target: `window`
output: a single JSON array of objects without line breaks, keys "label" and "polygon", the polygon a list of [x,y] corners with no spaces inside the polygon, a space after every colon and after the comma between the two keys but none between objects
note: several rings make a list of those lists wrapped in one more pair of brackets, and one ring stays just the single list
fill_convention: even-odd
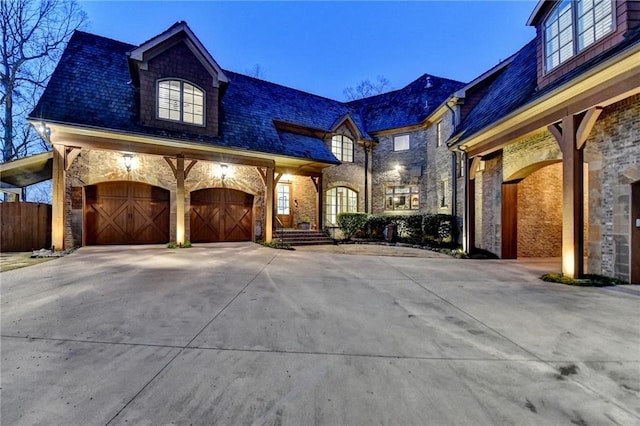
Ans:
[{"label": "window", "polygon": [[386,205],[385,210],[418,210],[420,198],[418,186],[397,186],[395,187],[387,187],[385,191]]},{"label": "window", "polygon": [[278,184],[276,189],[277,195],[277,215],[290,215],[290,185],[286,184]]},{"label": "window", "polygon": [[168,120],[203,126],[204,124],[204,92],[195,86],[187,82],[180,80],[162,80],[158,82],[157,107],[157,114],[160,119]]},{"label": "window", "polygon": [[445,180],[441,180],[440,189],[440,207],[447,207],[447,199],[446,195],[447,191],[447,181]]},{"label": "window", "polygon": [[609,33],[613,30],[613,0],[562,0],[546,20],[544,24],[545,50],[545,67],[548,72]]},{"label": "window", "polygon": [[441,121],[437,123],[436,124],[436,139],[437,147],[440,147],[442,144],[442,123]]},{"label": "window", "polygon": [[394,144],[394,151],[398,151],[409,150],[410,148],[410,136],[408,135],[402,135],[398,136],[394,136],[393,140]]},{"label": "window", "polygon": [[345,162],[353,162],[353,143],[352,139],[344,135],[335,135],[332,139],[332,151],[338,160]]},{"label": "window", "polygon": [[339,213],[346,212],[357,212],[357,192],[345,187],[337,187],[328,190],[326,194],[326,219],[327,223],[335,225],[337,222],[337,217]]}]

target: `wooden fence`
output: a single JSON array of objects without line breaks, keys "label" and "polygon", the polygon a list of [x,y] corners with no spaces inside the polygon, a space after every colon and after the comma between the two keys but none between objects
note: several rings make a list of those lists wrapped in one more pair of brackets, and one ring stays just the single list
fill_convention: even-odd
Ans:
[{"label": "wooden fence", "polygon": [[51,244],[51,228],[52,206],[48,204],[25,202],[4,202],[0,204],[0,251],[6,252],[30,251],[33,249],[50,248]]}]

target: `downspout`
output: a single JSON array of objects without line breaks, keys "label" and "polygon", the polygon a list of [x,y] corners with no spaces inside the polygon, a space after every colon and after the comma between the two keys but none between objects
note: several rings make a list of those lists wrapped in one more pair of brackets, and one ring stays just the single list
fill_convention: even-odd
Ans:
[{"label": "downspout", "polygon": [[[452,174],[451,172],[452,180],[451,188],[452,190],[452,195],[451,199],[452,201],[451,216],[457,216],[457,153],[454,151],[452,151]],[[449,104],[448,99],[445,103],[445,106],[451,111],[452,115],[452,130],[451,135],[455,134],[456,130],[456,115],[455,111]]]},{"label": "downspout", "polygon": [[363,141],[363,147],[365,156],[364,161],[364,206],[365,204],[364,212],[369,214],[369,202],[368,191],[369,157],[369,150],[366,141]]}]

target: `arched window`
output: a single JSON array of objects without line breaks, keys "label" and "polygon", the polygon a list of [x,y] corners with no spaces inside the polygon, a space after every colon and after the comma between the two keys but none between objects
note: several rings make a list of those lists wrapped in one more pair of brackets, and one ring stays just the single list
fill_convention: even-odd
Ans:
[{"label": "arched window", "polygon": [[180,80],[158,80],[157,101],[157,115],[159,119],[174,121],[203,126],[204,125],[205,97],[204,91],[192,84],[188,82]]},{"label": "arched window", "polygon": [[333,136],[332,141],[332,151],[338,160],[345,162],[353,162],[353,140],[347,136],[341,134]]},{"label": "arched window", "polygon": [[345,187],[337,187],[327,190],[326,197],[326,223],[333,225],[337,224],[337,217],[339,213],[346,212],[357,212],[358,210],[357,192]]}]

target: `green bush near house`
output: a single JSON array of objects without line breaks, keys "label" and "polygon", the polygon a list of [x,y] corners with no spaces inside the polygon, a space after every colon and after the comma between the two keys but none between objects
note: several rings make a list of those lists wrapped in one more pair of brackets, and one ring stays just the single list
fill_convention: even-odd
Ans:
[{"label": "green bush near house", "polygon": [[344,237],[348,240],[352,238],[356,233],[364,229],[368,219],[369,215],[365,213],[343,213],[338,213],[337,223],[343,233]]},{"label": "green bush near house", "polygon": [[456,216],[439,214],[393,215],[371,215],[364,213],[340,213],[337,219],[338,225],[347,241],[355,236],[375,240],[383,240],[385,227],[393,223],[396,227],[398,241],[420,245],[425,245],[437,248],[458,248],[458,225]]},{"label": "green bush near house", "polygon": [[565,276],[561,273],[550,273],[542,275],[540,278],[544,281],[547,282],[559,283],[568,285],[590,287],[600,287],[617,285],[622,284],[627,284],[624,281],[614,278],[607,277],[594,274],[587,274],[582,278],[573,278]]}]

